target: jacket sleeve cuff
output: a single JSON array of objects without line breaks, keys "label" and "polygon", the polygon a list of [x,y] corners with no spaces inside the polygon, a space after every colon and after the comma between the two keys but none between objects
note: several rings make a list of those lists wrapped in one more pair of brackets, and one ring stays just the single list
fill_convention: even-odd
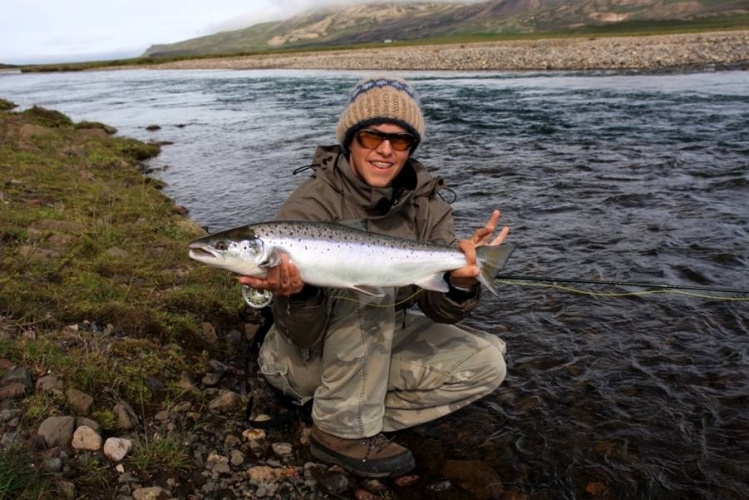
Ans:
[{"label": "jacket sleeve cuff", "polygon": [[470,288],[457,287],[450,282],[449,273],[445,273],[444,278],[450,288],[446,294],[448,298],[455,302],[463,302],[476,297],[480,288],[480,284],[477,284]]}]

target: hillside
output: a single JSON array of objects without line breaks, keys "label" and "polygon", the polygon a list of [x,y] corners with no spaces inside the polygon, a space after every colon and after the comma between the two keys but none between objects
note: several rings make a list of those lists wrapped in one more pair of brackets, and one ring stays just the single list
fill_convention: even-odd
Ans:
[{"label": "hillside", "polygon": [[469,4],[457,3],[413,2],[409,3],[375,2],[355,6],[310,10],[284,21],[264,23],[237,30],[224,32],[171,44],[153,45],[143,55],[148,57],[203,56],[333,47],[390,42],[473,39],[483,39],[543,33],[642,31],[677,27],[723,29],[749,26],[749,0],[492,0],[486,2]]}]

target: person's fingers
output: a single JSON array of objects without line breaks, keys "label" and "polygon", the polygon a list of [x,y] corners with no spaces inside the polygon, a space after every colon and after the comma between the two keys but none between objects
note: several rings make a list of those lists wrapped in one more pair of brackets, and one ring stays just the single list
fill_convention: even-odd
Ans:
[{"label": "person's fingers", "polygon": [[505,225],[497,236],[489,245],[492,246],[498,245],[502,244],[509,234],[510,228],[506,226]]},{"label": "person's fingers", "polygon": [[491,215],[485,226],[475,231],[472,237],[471,236],[471,241],[477,246],[481,246],[486,244],[494,231],[495,230],[501,214],[499,210],[494,210]]}]

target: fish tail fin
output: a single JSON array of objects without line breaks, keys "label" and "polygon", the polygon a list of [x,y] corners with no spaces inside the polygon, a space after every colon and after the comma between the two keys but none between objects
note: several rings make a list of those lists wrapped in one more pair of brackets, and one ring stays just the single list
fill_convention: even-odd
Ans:
[{"label": "fish tail fin", "polygon": [[514,244],[501,244],[503,245],[485,246],[481,246],[476,249],[478,262],[480,267],[480,274],[477,278],[481,283],[495,295],[500,296],[494,282],[498,273],[502,270],[515,248]]}]

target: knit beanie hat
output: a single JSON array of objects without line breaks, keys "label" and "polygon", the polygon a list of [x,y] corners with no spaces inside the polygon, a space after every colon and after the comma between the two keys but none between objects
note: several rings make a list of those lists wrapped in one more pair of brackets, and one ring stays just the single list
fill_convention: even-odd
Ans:
[{"label": "knit beanie hat", "polygon": [[424,118],[414,91],[404,80],[392,76],[380,75],[361,80],[355,85],[346,107],[341,114],[337,127],[337,139],[342,146],[347,149],[355,135],[358,131],[368,126],[383,123],[394,123],[404,128],[417,139],[412,150],[413,152],[421,141],[425,131]]}]

